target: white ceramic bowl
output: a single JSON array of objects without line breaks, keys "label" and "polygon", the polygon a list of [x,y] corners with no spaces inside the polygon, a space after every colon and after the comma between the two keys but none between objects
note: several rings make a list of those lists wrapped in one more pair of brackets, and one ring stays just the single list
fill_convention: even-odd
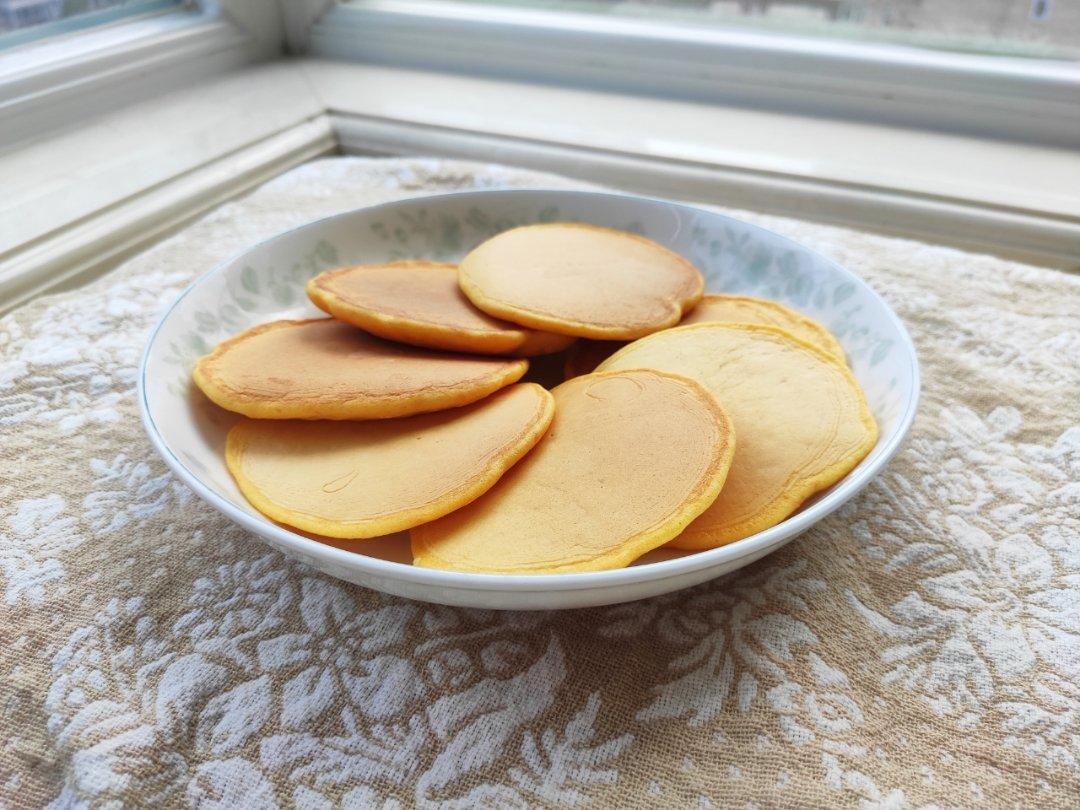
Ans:
[{"label": "white ceramic bowl", "polygon": [[[151,441],[174,472],[209,504],[280,550],[338,578],[407,598],[482,608],[513,609],[569,608],[625,602],[692,586],[749,564],[778,548],[854,496],[881,470],[898,448],[916,415],[920,375],[913,345],[903,325],[876,293],[852,273],[790,240],[753,225],[693,207],[626,195],[567,191],[509,190],[468,192],[417,198],[350,212],[308,224],[259,244],[208,272],[189,287],[167,311],[151,335],[141,365],[138,384],[139,407]],[[310,276],[337,265],[417,257],[453,261],[490,236],[516,225],[548,221],[579,221],[639,232],[687,257],[705,273],[708,290],[750,294],[781,301],[823,322],[840,339],[881,428],[877,446],[847,477],[778,526],[715,550],[690,554],[657,551],[625,570],[540,576],[457,573],[411,566],[406,533],[373,540],[324,542],[287,529],[256,512],[241,495],[223,463],[224,438],[235,417],[210,404],[189,380],[193,362],[224,338],[262,321],[320,313],[306,299],[303,286]]]}]

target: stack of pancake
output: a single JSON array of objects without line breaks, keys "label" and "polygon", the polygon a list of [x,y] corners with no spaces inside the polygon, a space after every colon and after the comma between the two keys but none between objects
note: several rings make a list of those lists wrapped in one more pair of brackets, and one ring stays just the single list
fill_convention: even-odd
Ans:
[{"label": "stack of pancake", "polygon": [[[811,496],[840,480],[871,450],[878,435],[872,414],[835,338],[816,322],[773,301],[730,295],[703,295],[703,277],[689,261],[642,236],[580,224],[556,223],[510,229],[479,245],[456,266],[420,260],[342,267],[311,279],[307,295],[332,317],[261,324],[222,343],[194,367],[194,382],[217,405],[243,415],[226,438],[226,462],[241,491],[256,509],[280,523],[329,538],[368,538],[409,529],[415,565],[474,572],[539,574],[620,568],[660,545],[701,551],[744,538],[783,521]],[[522,380],[533,357],[560,354],[566,380],[550,389]]]}]

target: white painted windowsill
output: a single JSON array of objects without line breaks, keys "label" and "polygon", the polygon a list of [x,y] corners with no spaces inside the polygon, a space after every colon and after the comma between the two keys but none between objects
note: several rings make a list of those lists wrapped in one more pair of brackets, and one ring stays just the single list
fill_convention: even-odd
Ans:
[{"label": "white painted windowsill", "polygon": [[1080,267],[1080,153],[1064,148],[1019,144],[941,133],[738,108],[369,65],[308,61],[301,66],[330,114],[341,145],[346,151],[400,154],[430,152],[547,169],[645,193],[754,209],[911,237],[1063,267]]},{"label": "white painted windowsill", "polygon": [[97,275],[212,207],[304,161],[332,150],[336,142],[321,104],[296,65],[279,63],[247,68],[100,116],[89,124],[41,139],[26,147],[0,155],[0,312],[58,284]]},{"label": "white painted windowsill", "polygon": [[1060,267],[1080,267],[1080,154],[1064,148],[1022,145],[860,123],[368,65],[310,60],[282,60],[238,70],[101,115],[73,131],[59,132],[0,155],[0,311],[65,280],[101,272],[211,206],[316,155],[335,150],[368,154],[433,154],[503,162],[550,170],[651,194],[757,209],[934,241]]}]

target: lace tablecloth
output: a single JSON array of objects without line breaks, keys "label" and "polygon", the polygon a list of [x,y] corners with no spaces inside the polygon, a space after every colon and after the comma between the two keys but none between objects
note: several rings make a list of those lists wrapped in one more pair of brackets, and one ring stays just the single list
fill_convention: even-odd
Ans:
[{"label": "lace tablecloth", "polygon": [[216,212],[84,289],[43,298],[0,320],[0,601],[0,798],[9,806],[382,807],[593,806],[1075,806],[1080,792],[1080,280],[1062,273],[910,242],[744,213],[837,259],[876,286],[909,325],[923,364],[924,398],[911,439],[886,471],[862,496],[778,553],[723,579],[666,597],[609,608],[551,613],[501,613],[447,608],[394,598],[338,582],[278,554],[206,507],[169,473],[144,438],[134,399],[135,370],[149,329],[186,283],[235,251],[289,227],[339,211],[414,194],[478,187],[569,186],[568,181],[500,167],[438,161],[335,158],[304,165]]}]

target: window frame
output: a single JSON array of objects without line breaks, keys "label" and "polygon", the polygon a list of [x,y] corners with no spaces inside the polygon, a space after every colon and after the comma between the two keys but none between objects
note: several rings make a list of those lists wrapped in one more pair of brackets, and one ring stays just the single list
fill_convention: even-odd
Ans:
[{"label": "window frame", "polygon": [[0,151],[8,151],[24,142],[77,124],[87,118],[222,74],[246,64],[281,53],[280,23],[275,3],[259,4],[258,0],[206,0],[195,5],[163,9],[123,19],[95,28],[86,28],[0,50],[0,117],[6,124],[0,131]]},{"label": "window frame", "polygon": [[773,110],[1070,147],[1080,147],[1080,62],[946,52],[895,45],[826,39],[573,12],[428,0],[367,0],[361,3],[335,4],[311,27],[310,52],[317,56],[392,66],[461,72],[484,76]]},{"label": "window frame", "polygon": [[184,4],[187,0],[133,0],[132,4],[122,4],[80,13],[67,17],[0,32],[0,50],[37,42],[68,34],[98,27],[121,20],[127,20],[163,11],[176,10]]},{"label": "window frame", "polygon": [[[214,205],[333,148],[334,136],[311,90],[289,65],[256,65],[282,55],[287,30],[282,11],[275,0],[188,0],[183,7],[164,9],[13,46],[0,51],[0,178],[11,178],[0,205],[0,311],[71,279],[93,274],[140,249]],[[199,112],[184,118],[177,105]],[[51,148],[55,157],[42,157]]]}]

